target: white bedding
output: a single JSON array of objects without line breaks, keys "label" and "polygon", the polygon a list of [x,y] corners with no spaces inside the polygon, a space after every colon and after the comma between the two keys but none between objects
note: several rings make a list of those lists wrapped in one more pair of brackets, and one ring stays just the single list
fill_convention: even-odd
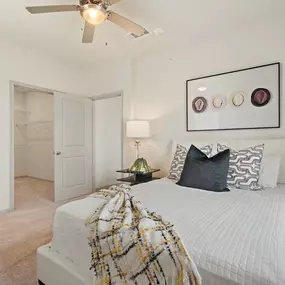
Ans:
[{"label": "white bedding", "polygon": [[[285,284],[285,186],[256,192],[250,191],[231,189],[231,192],[217,193],[177,186],[167,178],[133,187],[133,193],[147,208],[160,214],[173,223],[181,236],[187,249],[197,265],[205,285],[227,285],[231,284],[260,285],[274,285]],[[93,273],[89,271],[90,259],[90,251],[87,242],[88,230],[85,226],[84,220],[93,212],[96,207],[103,203],[102,199],[88,197],[88,198],[70,203],[58,208],[54,223],[54,235],[52,243],[52,249],[76,264],[79,272],[85,279],[87,285],[92,284]]]}]

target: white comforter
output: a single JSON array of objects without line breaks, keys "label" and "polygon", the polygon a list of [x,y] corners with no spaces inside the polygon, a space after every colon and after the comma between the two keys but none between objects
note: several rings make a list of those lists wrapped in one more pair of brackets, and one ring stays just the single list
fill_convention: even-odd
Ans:
[{"label": "white comforter", "polygon": [[[149,209],[155,211],[173,223],[182,238],[187,249],[197,265],[201,275],[203,284],[208,285],[226,285],[230,284],[261,285],[274,285],[285,284],[285,187],[254,192],[250,191],[232,189],[231,192],[221,193],[216,193],[177,186],[171,181],[167,179],[138,185],[132,188],[134,195]],[[76,264],[79,272],[85,279],[87,284],[92,284],[92,274],[89,270],[90,262],[90,249],[87,243],[88,231],[85,225],[84,221],[103,200],[92,198],[86,198],[60,207],[57,211],[54,223],[54,235],[52,245],[52,249]]]}]

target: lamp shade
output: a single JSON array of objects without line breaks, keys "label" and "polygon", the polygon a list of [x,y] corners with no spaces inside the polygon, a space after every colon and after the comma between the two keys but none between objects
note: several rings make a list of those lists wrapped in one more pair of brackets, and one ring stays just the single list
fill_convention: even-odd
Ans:
[{"label": "lamp shade", "polygon": [[128,121],[127,123],[127,127],[126,134],[127,132],[127,137],[132,138],[146,138],[150,137],[150,126],[149,121]]}]

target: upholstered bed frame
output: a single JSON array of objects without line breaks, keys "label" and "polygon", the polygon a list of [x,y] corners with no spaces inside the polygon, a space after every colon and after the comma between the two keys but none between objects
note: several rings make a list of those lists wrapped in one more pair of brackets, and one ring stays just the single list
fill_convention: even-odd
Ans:
[{"label": "upholstered bed frame", "polygon": [[[50,243],[39,248],[37,252],[37,272],[38,280],[40,285],[94,285],[86,283],[83,279],[77,272],[73,263],[70,261],[61,257],[60,255],[55,252],[52,252],[50,248]],[[237,283],[227,280],[221,277],[215,276],[215,278],[211,278],[211,275],[207,274],[202,268],[198,268],[200,274],[204,274],[205,278],[203,278],[203,284],[212,285],[237,285]]]},{"label": "upholstered bed frame", "polygon": [[55,252],[51,251],[50,243],[39,248],[37,252],[37,276],[40,284],[49,285],[90,285],[86,284],[81,276],[77,274],[74,264],[70,261],[61,257],[60,255]]}]

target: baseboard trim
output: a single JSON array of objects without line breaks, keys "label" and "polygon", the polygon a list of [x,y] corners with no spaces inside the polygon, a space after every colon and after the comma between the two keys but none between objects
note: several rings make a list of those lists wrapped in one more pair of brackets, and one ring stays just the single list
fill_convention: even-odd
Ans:
[{"label": "baseboard trim", "polygon": [[13,209],[7,208],[9,209],[0,210],[0,214],[4,214],[9,213],[14,211],[14,209]]},{"label": "baseboard trim", "polygon": [[54,181],[52,180],[40,178],[31,176],[20,176],[22,177],[18,176],[20,177],[15,177],[15,179],[20,178],[30,178],[40,180],[54,183]]}]

